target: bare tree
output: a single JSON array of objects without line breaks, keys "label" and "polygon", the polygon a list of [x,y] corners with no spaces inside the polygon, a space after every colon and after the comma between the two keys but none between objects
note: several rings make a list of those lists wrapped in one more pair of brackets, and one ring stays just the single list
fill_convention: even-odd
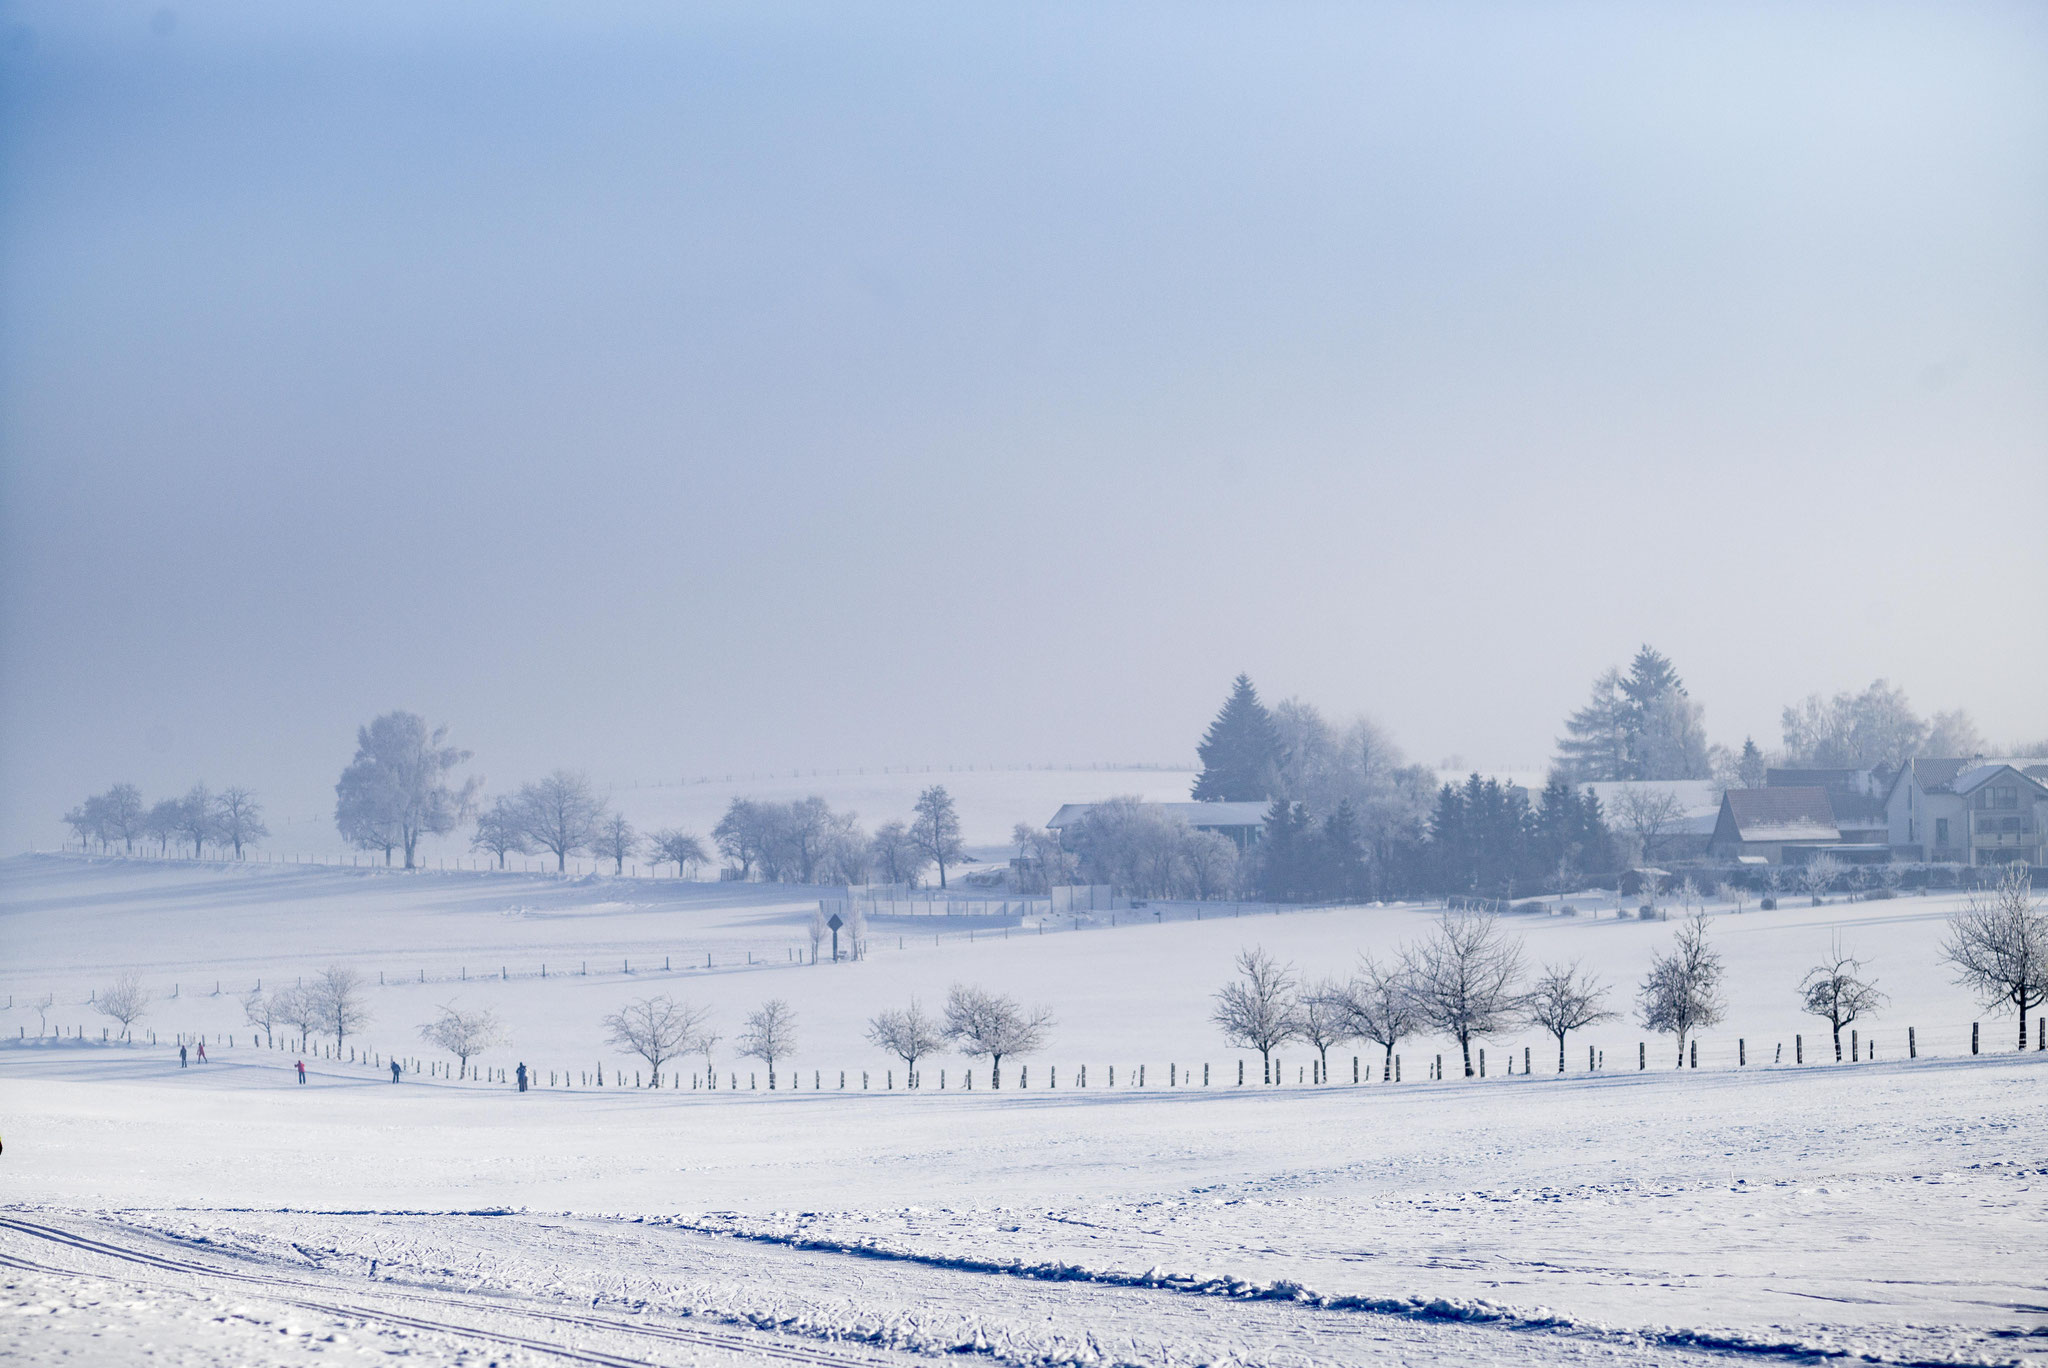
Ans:
[{"label": "bare tree", "polygon": [[1235,960],[1240,980],[1227,984],[1215,994],[1211,1018],[1233,1047],[1259,1050],[1262,1057],[1262,1082],[1274,1083],[1271,1055],[1281,1044],[1299,1037],[1299,1022],[1296,1010],[1297,981],[1290,965],[1280,965],[1262,948],[1241,949]]},{"label": "bare tree", "polygon": [[237,786],[230,786],[222,791],[214,801],[214,813],[217,838],[221,843],[231,847],[237,860],[243,859],[245,845],[253,845],[271,834],[262,819],[262,807],[251,790]]},{"label": "bare tree", "polygon": [[1616,790],[1608,806],[1617,827],[1630,837],[1640,861],[1647,861],[1655,857],[1664,838],[1677,824],[1683,815],[1683,806],[1674,794],[1668,791],[1631,785]]},{"label": "bare tree", "polygon": [[167,798],[158,801],[149,808],[142,821],[141,831],[146,838],[157,840],[159,847],[159,857],[167,857],[171,841],[178,835],[182,805],[180,800]]},{"label": "bare tree", "polygon": [[1345,988],[1332,977],[1304,985],[1296,1009],[1297,1034],[1315,1050],[1324,1078],[1328,1076],[1328,1048],[1355,1037],[1350,1014],[1346,1010]]},{"label": "bare tree", "polygon": [[251,992],[242,999],[246,1023],[261,1031],[264,1045],[269,1046],[273,1040],[275,1022],[281,1018],[273,998],[265,995],[259,988]]},{"label": "bare tree", "polygon": [[942,1023],[923,1011],[914,999],[907,1008],[884,1010],[869,1021],[866,1037],[870,1043],[895,1055],[905,1062],[910,1087],[916,1085],[918,1060],[943,1048],[946,1038]]},{"label": "bare tree", "polygon": [[988,1056],[992,1059],[991,1087],[1000,1089],[1000,1064],[1005,1056],[1031,1054],[1041,1049],[1054,1020],[1048,1008],[1025,1009],[1015,1000],[978,987],[956,984],[951,988],[945,1010],[944,1031],[968,1057]]},{"label": "bare tree", "polygon": [[467,1077],[467,1061],[489,1050],[502,1047],[508,1042],[501,1024],[491,1009],[464,1009],[451,1004],[442,1004],[437,1020],[419,1028],[420,1035],[428,1044],[459,1058],[458,1078]]},{"label": "bare tree", "polygon": [[1415,1032],[1420,1020],[1412,987],[1404,970],[1398,966],[1382,966],[1368,954],[1361,956],[1359,970],[1341,990],[1352,1036],[1383,1046],[1383,1080],[1392,1080],[1394,1052],[1399,1042]]},{"label": "bare tree", "polygon": [[653,1075],[653,1087],[658,1087],[663,1064],[699,1048],[710,1016],[709,1010],[680,1003],[665,994],[634,1001],[602,1021],[608,1041],[645,1059]]},{"label": "bare tree", "polygon": [[1423,1023],[1459,1041],[1465,1076],[1472,1076],[1471,1040],[1497,1033],[1516,1019],[1521,1004],[1515,985],[1522,972],[1521,943],[1506,936],[1493,916],[1465,910],[1443,914],[1428,937],[1420,945],[1404,951],[1404,963]]},{"label": "bare tree", "polygon": [[909,830],[912,841],[937,868],[940,889],[947,887],[947,867],[964,859],[960,823],[951,797],[944,787],[935,785],[922,791],[914,806],[914,819]]},{"label": "bare tree", "polygon": [[1859,1017],[1879,1009],[1888,999],[1876,987],[1874,981],[1862,978],[1862,962],[1846,954],[1838,936],[1831,943],[1829,960],[1809,969],[1800,986],[1804,1012],[1830,1020],[1836,1063],[1842,1060],[1841,1030]]},{"label": "bare tree", "polygon": [[676,865],[679,878],[693,877],[695,869],[709,859],[708,853],[702,841],[696,835],[674,828],[664,828],[649,835],[649,858],[655,864],[672,863]]},{"label": "bare tree", "polygon": [[1965,909],[1949,920],[1949,934],[1943,948],[1943,958],[1959,971],[1956,981],[1972,990],[1986,1006],[1999,1011],[2011,1007],[2018,1012],[2020,1050],[2026,1047],[2027,1013],[2048,1001],[2048,918],[2041,903],[2032,898],[2030,873],[2025,865],[2016,862],[2007,868],[1996,887],[1972,894]]},{"label": "bare tree", "polygon": [[113,983],[100,990],[96,996],[95,1007],[98,1012],[111,1018],[121,1024],[123,1037],[127,1037],[134,1022],[144,1016],[151,1001],[151,995],[144,987],[138,972],[128,971],[117,976]]},{"label": "bare tree", "polygon": [[1652,911],[1656,909],[1657,901],[1664,884],[1664,877],[1657,872],[1646,869],[1639,871],[1639,895],[1642,900],[1642,906]]},{"label": "bare tree", "polygon": [[1749,898],[1749,892],[1742,884],[1732,881],[1720,883],[1716,893],[1722,900],[1730,903],[1737,914],[1744,912]]},{"label": "bare tree", "polygon": [[299,1048],[303,1050],[313,1029],[323,1024],[320,1006],[311,991],[301,985],[276,989],[270,996],[271,1007],[277,1019],[296,1028],[299,1039]]},{"label": "bare tree", "polygon": [[1530,1022],[1553,1034],[1557,1039],[1559,1051],[1558,1073],[1566,1071],[1566,1041],[1569,1032],[1604,1021],[1616,1019],[1617,1013],[1604,1009],[1602,1004],[1608,988],[1598,980],[1583,973],[1575,961],[1571,966],[1545,965],[1525,1000]]},{"label": "bare tree", "polygon": [[1723,971],[1722,957],[1707,941],[1708,918],[1703,911],[1683,920],[1668,952],[1653,956],[1651,971],[1638,992],[1642,1024],[1653,1031],[1676,1034],[1678,1049],[1678,1067],[1683,1067],[1686,1042],[1690,1033],[1721,1021],[1726,1003],[1719,992]]},{"label": "bare tree", "polygon": [[786,1001],[774,999],[763,1003],[744,1023],[746,1029],[737,1042],[741,1055],[761,1060],[767,1067],[769,1090],[776,1089],[776,1061],[794,1052],[796,1016]]},{"label": "bare tree", "polygon": [[478,852],[487,852],[494,856],[498,869],[505,868],[507,855],[514,853],[528,853],[531,848],[527,838],[522,815],[515,800],[501,795],[477,817],[475,831],[470,843],[470,850]]},{"label": "bare tree", "polygon": [[615,863],[615,875],[622,875],[624,862],[638,853],[642,843],[641,837],[628,820],[621,814],[614,813],[600,822],[592,846],[593,854],[600,858],[613,858]]},{"label": "bare tree", "polygon": [[1833,887],[1846,870],[1844,864],[1834,857],[1823,853],[1814,855],[1800,868],[1798,875],[1801,888],[1809,894],[1813,905],[1818,906],[1823,903],[1823,894]]},{"label": "bare tree", "polygon": [[399,710],[378,717],[358,730],[356,754],[337,782],[336,822],[341,835],[359,848],[383,850],[389,864],[394,850],[403,850],[405,868],[416,868],[418,843],[425,835],[445,835],[467,818],[481,781],[472,777],[457,789],[448,782],[453,770],[470,759],[470,752],[444,744],[447,727],[430,728],[424,718]]},{"label": "bare tree", "polygon": [[566,859],[591,847],[598,839],[606,815],[605,804],[592,793],[587,779],[581,774],[558,769],[543,780],[522,786],[515,799],[523,833],[533,844],[556,855],[558,872],[566,871]]},{"label": "bare tree", "polygon": [[176,806],[172,833],[184,841],[192,842],[194,859],[200,858],[205,844],[217,840],[219,829],[213,796],[203,783],[195,785]]},{"label": "bare tree", "polygon": [[329,966],[305,990],[309,1009],[310,1025],[317,1025],[324,1033],[330,1031],[334,1034],[338,1054],[348,1035],[358,1032],[370,1019],[364,989],[364,980],[359,971],[341,966]]},{"label": "bare tree", "polygon": [[902,821],[885,822],[875,832],[870,843],[870,854],[873,866],[884,882],[915,887],[932,860],[911,836],[909,829]]},{"label": "bare tree", "polygon": [[29,1006],[38,1012],[39,1020],[39,1036],[45,1035],[47,1031],[47,1015],[54,1005],[54,994],[46,992],[43,996],[32,1001]]}]

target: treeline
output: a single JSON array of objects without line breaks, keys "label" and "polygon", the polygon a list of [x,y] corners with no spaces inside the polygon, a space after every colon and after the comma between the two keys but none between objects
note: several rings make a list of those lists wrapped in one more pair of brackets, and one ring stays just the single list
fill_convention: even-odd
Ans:
[{"label": "treeline", "polygon": [[250,789],[232,786],[217,793],[198,783],[184,795],[147,804],[137,785],[122,783],[88,798],[62,818],[85,849],[133,854],[139,843],[146,852],[153,843],[159,856],[189,845],[194,858],[199,858],[210,848],[238,859],[270,834],[263,820],[261,804]]},{"label": "treeline", "polygon": [[718,849],[729,861],[736,877],[763,881],[860,885],[873,880],[916,887],[929,871],[936,871],[939,887],[947,887],[948,870],[964,859],[960,822],[951,796],[943,786],[931,786],[918,795],[909,821],[889,820],[870,835],[860,826],[857,814],[836,812],[818,796],[787,802],[734,798],[712,833]]}]

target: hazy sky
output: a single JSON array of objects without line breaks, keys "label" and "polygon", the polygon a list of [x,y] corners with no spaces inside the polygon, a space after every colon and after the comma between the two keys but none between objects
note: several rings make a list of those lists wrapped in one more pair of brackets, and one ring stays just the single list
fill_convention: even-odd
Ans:
[{"label": "hazy sky", "polygon": [[106,783],[249,782],[293,810],[325,804],[361,719],[399,705],[450,723],[495,788],[568,763],[613,781],[760,766],[1184,758],[1234,676],[1385,722],[1416,758],[1535,768],[1595,673],[1650,640],[1675,657],[1717,740],[1774,742],[1784,702],[1889,676],[1924,710],[1966,705],[1994,742],[2048,734],[2048,7],[2012,5],[882,4],[149,3],[15,0],[0,7],[0,573],[0,845],[55,840],[60,811]]}]

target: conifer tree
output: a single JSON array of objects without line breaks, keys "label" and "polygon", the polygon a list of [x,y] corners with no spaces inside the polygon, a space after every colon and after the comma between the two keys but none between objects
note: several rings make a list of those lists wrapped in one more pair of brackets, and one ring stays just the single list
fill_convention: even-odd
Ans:
[{"label": "conifer tree", "polygon": [[1766,768],[1763,756],[1753,739],[1746,737],[1737,764],[1738,779],[1744,788],[1759,788],[1765,786]]},{"label": "conifer tree", "polygon": [[1248,677],[1240,673],[1233,685],[1232,692],[1197,748],[1202,767],[1191,794],[1196,800],[1262,801],[1275,796],[1283,756],[1278,730]]}]

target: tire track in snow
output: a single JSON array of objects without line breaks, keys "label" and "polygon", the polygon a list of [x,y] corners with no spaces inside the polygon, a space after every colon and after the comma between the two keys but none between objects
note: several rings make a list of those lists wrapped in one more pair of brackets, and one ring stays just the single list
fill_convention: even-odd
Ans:
[{"label": "tire track in snow", "polygon": [[[886,1361],[709,1330],[627,1323],[596,1317],[409,1291],[391,1294],[404,1299],[466,1311],[523,1317],[581,1329],[670,1342],[827,1368],[873,1368]],[[468,1337],[609,1368],[663,1368],[657,1363],[590,1348],[559,1344],[486,1328],[427,1319],[384,1308],[326,1303],[295,1296],[273,1296],[279,1303],[328,1315],[374,1321],[398,1327]],[[122,1246],[11,1216],[0,1216],[0,1228],[86,1253],[184,1277],[197,1276],[295,1293],[307,1290],[331,1294],[333,1290],[305,1280],[248,1273]],[[0,1252],[0,1263],[25,1270],[67,1277],[81,1276],[80,1270],[45,1264]],[[86,1276],[114,1277],[85,1271]]]}]

